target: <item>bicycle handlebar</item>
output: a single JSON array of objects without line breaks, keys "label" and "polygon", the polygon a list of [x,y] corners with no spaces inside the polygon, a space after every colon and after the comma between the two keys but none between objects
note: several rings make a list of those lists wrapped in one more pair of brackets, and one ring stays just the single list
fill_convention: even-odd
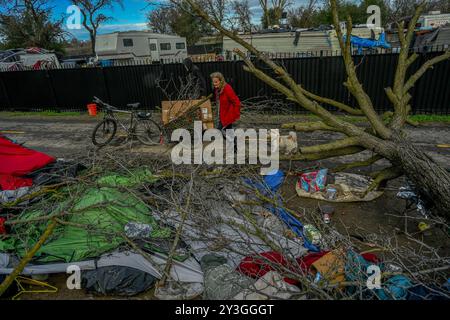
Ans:
[{"label": "bicycle handlebar", "polygon": [[112,111],[116,111],[118,110],[114,107],[104,102],[100,99],[98,97],[94,96],[93,101],[95,103],[96,103],[105,108],[108,110]]}]

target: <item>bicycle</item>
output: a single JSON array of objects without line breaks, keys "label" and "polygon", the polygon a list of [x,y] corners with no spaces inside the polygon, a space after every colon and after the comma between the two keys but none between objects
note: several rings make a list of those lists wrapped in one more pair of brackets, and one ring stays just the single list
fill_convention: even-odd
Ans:
[{"label": "bicycle", "polygon": [[[103,119],[94,129],[92,135],[92,141],[95,146],[100,147],[108,145],[113,139],[117,132],[118,125],[120,125],[127,134],[129,138],[136,138],[145,145],[151,146],[160,144],[162,140],[162,131],[160,126],[156,122],[151,119],[152,113],[146,113],[137,111],[140,105],[139,103],[126,104],[132,111],[121,110],[104,102],[95,96],[93,102],[105,111]],[[124,124],[121,120],[116,117],[116,113],[129,114],[130,118],[129,125]]]}]

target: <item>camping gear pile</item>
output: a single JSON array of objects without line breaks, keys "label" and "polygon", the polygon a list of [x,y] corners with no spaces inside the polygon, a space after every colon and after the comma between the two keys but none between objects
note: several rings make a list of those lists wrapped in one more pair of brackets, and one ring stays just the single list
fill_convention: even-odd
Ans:
[{"label": "camping gear pile", "polygon": [[[286,175],[280,170],[262,178],[257,168],[218,168],[207,166],[171,168],[163,159],[143,159],[118,152],[76,160],[76,170],[69,170],[67,163],[26,148],[4,138],[2,142],[1,163],[20,164],[19,158],[3,163],[11,157],[27,157],[34,165],[30,168],[4,171],[19,189],[25,187],[15,179],[29,179],[33,192],[2,204],[0,214],[4,233],[0,232],[0,277],[12,274],[54,221],[56,226],[20,273],[22,277],[43,279],[50,274],[65,273],[78,268],[81,272],[79,288],[96,295],[133,296],[155,289],[152,296],[161,299],[192,299],[201,297],[205,299],[342,299],[449,299],[450,293],[441,284],[446,282],[445,273],[433,273],[433,286],[423,286],[427,274],[419,275],[413,273],[423,270],[425,262],[427,269],[440,268],[445,261],[434,259],[431,263],[419,255],[411,256],[410,265],[401,265],[395,258],[383,254],[366,252],[326,225],[316,225],[303,214],[286,208],[280,189],[286,182]],[[369,289],[366,285],[370,275],[367,271],[369,267],[378,267],[383,277],[382,286]],[[316,176],[308,176],[309,181],[317,179],[313,187],[322,185]]]},{"label": "camping gear pile", "polygon": [[321,169],[314,171],[300,174],[300,177],[296,186],[296,191],[300,197],[316,199],[331,202],[366,202],[374,200],[381,196],[384,192],[375,190],[370,190],[370,186],[373,181],[373,178],[351,173],[337,173],[329,174],[328,169]]}]

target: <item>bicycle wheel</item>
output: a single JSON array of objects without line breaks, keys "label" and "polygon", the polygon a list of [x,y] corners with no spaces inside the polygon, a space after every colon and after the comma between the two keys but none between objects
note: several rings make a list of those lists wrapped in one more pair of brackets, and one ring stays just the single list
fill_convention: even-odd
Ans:
[{"label": "bicycle wheel", "polygon": [[157,123],[152,120],[148,119],[142,119],[137,122],[135,129],[135,134],[138,140],[142,143],[146,145],[156,145],[160,144],[162,136],[162,131],[160,127]]},{"label": "bicycle wheel", "polygon": [[116,133],[117,129],[117,122],[111,119],[105,119],[96,126],[93,132],[92,137],[92,141],[94,145],[100,147],[109,144],[114,137]]}]

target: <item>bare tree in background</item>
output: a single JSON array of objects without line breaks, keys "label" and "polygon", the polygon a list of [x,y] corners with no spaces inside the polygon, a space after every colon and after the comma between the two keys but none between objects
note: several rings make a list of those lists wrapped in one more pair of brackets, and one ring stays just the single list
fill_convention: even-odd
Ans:
[{"label": "bare tree in background", "polygon": [[[182,37],[185,37],[188,45],[193,45],[202,37],[208,35],[212,35],[213,31],[212,27],[201,19],[191,14],[184,0],[177,0],[164,2],[151,0],[147,0],[148,4],[153,6],[152,10],[148,13],[149,26],[153,31],[161,33],[171,33],[176,34]],[[201,0],[201,5],[204,10],[215,19],[225,24],[227,15],[228,6],[228,1],[220,1],[221,4],[217,7],[215,7],[216,0]]]},{"label": "bare tree in background", "polygon": [[225,21],[226,17],[229,12],[230,6],[230,1],[228,0],[202,0],[205,9],[208,14],[213,17],[216,21],[220,21],[222,25]]},{"label": "bare tree in background", "polygon": [[267,0],[259,0],[259,2],[263,12],[263,27],[268,27],[272,25],[279,24],[281,18],[283,13],[291,4],[291,0],[270,0],[270,2]]},{"label": "bare tree in background", "polygon": [[169,34],[173,33],[172,22],[173,24],[174,13],[173,8],[166,6],[162,6],[153,10],[148,13],[149,26],[153,32],[165,34]]},{"label": "bare tree in background", "polygon": [[[404,18],[410,17],[414,15],[415,7],[422,2],[419,0],[385,0],[386,5],[389,10],[389,17],[390,21],[395,22],[399,21]],[[433,10],[437,10],[443,13],[450,13],[450,0],[431,0],[426,3],[423,11],[425,12]]]},{"label": "bare tree in background", "polygon": [[389,15],[389,20],[392,21],[399,21],[399,20],[408,16],[412,14],[414,10],[414,5],[421,1],[415,0],[387,0],[386,3],[389,9],[390,14]]},{"label": "bare tree in background", "polygon": [[55,19],[49,1],[41,0],[20,0],[12,1],[0,0],[0,8],[3,8],[0,12],[0,38],[2,38],[3,45],[8,48],[29,47],[38,47],[58,51],[62,50],[62,44],[67,34],[63,29],[63,18]]},{"label": "bare tree in background", "polygon": [[288,20],[290,25],[294,27],[298,27],[303,28],[313,27],[313,15],[319,3],[319,0],[309,0],[307,4],[299,7],[295,9],[288,10]]},{"label": "bare tree in background", "polygon": [[[190,5],[193,12],[216,28],[225,36],[229,37],[239,44],[270,68],[276,76],[272,76],[258,68],[240,50],[234,49],[242,58],[246,65],[244,69],[284,95],[288,99],[320,118],[321,121],[284,124],[283,128],[306,132],[327,131],[342,133],[343,138],[326,144],[301,147],[298,154],[289,159],[294,160],[317,160],[358,153],[370,149],[375,155],[365,161],[349,164],[345,169],[370,165],[382,159],[390,160],[391,166],[373,174],[375,180],[368,190],[377,189],[382,182],[394,179],[404,174],[416,185],[423,195],[432,200],[438,213],[448,218],[450,217],[450,173],[412,143],[405,135],[403,128],[408,120],[408,116],[411,111],[411,90],[424,73],[436,64],[450,58],[450,50],[428,61],[410,75],[408,72],[411,66],[417,59],[419,55],[410,52],[409,48],[414,35],[416,23],[427,5],[425,1],[418,6],[406,33],[404,31],[404,26],[401,22],[398,29],[401,47],[393,85],[385,89],[394,111],[384,117],[376,113],[372,99],[365,91],[357,75],[357,67],[353,60],[350,41],[352,30],[352,21],[349,16],[347,20],[346,42],[341,27],[336,0],[330,0],[334,25],[337,33],[347,76],[347,80],[344,84],[357,103],[357,107],[352,107],[338,101],[317,95],[305,89],[292,78],[284,68],[270,59],[236,34],[226,29],[211,18],[198,4],[195,0],[186,0]],[[333,106],[346,113],[365,117],[370,125],[370,129],[357,125],[337,116],[329,111],[326,106]]]},{"label": "bare tree in background", "polygon": [[437,1],[436,2],[436,6],[435,8],[439,10],[443,13],[450,13],[450,1],[448,0],[439,0]]},{"label": "bare tree in background", "polygon": [[110,16],[106,16],[102,11],[106,9],[111,9],[118,5],[123,9],[123,0],[70,0],[73,4],[79,7],[82,15],[82,24],[89,33],[92,46],[92,53],[95,54],[96,37],[99,29],[100,25],[112,19]]},{"label": "bare tree in background", "polygon": [[235,0],[232,5],[234,13],[234,16],[237,23],[237,28],[245,32],[251,32],[252,28],[251,18],[252,16],[250,9],[249,1],[247,0]]},{"label": "bare tree in background", "polygon": [[273,15],[274,21],[272,21],[272,23],[276,22],[277,24],[281,20],[283,13],[291,4],[291,1],[289,0],[271,0],[272,4]]},{"label": "bare tree in background", "polygon": [[269,8],[269,4],[268,0],[259,0],[260,5],[263,11],[263,18],[266,25],[269,26],[270,24]]}]

